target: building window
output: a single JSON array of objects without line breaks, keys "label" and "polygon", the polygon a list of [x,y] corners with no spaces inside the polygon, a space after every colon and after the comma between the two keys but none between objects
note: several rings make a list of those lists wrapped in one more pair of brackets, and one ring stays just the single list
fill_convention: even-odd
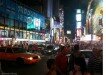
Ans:
[{"label": "building window", "polygon": [[4,24],[4,17],[0,16],[0,23],[3,24]]}]

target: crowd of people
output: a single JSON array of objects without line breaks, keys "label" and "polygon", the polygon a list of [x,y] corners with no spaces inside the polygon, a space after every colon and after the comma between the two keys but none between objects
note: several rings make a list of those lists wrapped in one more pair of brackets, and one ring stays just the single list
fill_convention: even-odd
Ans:
[{"label": "crowd of people", "polygon": [[[49,72],[48,71],[47,75],[102,75],[102,60],[103,62],[102,57],[102,53],[101,49],[97,48],[93,48],[93,54],[89,59],[88,66],[86,63],[84,55],[80,52],[80,45],[78,44],[76,44],[72,47],[68,45],[64,46],[60,46],[59,50],[57,51],[59,51],[55,58],[53,59],[48,59],[47,64],[47,68],[48,66]],[[68,57],[66,56],[70,51],[70,56],[68,61]]]},{"label": "crowd of people", "polygon": [[95,42],[97,41],[91,41],[93,42],[90,41],[88,42],[79,42],[80,50],[87,49],[93,50],[91,49],[95,47],[97,48],[102,49],[103,49],[103,43],[104,42],[100,41]]}]

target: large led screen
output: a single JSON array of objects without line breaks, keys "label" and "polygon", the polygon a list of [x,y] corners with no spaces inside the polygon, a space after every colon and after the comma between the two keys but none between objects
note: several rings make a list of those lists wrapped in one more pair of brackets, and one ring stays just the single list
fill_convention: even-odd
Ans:
[{"label": "large led screen", "polygon": [[27,29],[33,29],[40,30],[42,27],[42,29],[45,28],[44,22],[45,24],[44,18],[38,17],[32,17],[34,18],[28,17],[27,20]]}]

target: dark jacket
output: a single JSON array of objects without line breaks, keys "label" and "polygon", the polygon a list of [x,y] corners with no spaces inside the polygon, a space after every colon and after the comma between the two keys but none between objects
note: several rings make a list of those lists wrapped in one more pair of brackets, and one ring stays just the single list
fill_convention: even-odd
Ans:
[{"label": "dark jacket", "polygon": [[74,66],[75,65],[81,66],[80,67],[80,69],[82,73],[82,75],[84,74],[84,71],[85,73],[87,69],[85,59],[82,53],[78,52],[80,53],[72,53],[70,56],[68,65],[69,65],[68,71],[73,71],[75,69]]}]

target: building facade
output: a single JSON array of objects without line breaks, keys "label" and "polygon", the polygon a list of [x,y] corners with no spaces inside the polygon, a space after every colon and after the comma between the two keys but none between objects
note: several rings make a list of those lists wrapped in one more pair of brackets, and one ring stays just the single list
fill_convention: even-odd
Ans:
[{"label": "building facade", "polygon": [[103,35],[103,20],[102,22],[103,18],[103,0],[90,0],[89,3],[87,12],[86,23],[86,34],[89,34],[96,35],[100,38],[98,39],[102,39]]},{"label": "building facade", "polygon": [[49,31],[50,37],[50,43],[53,44],[60,44],[64,42],[64,32],[63,28],[64,18],[64,12],[62,6],[61,8],[60,0],[48,0],[48,4],[47,9],[48,7],[47,12],[47,16],[50,22],[50,33]]},{"label": "building facade", "polygon": [[45,17],[41,14],[29,8],[24,5],[20,5],[11,0],[0,0],[0,41],[1,41],[0,43],[3,44],[7,45],[12,44],[15,42],[20,43],[26,42],[30,43],[34,42],[38,42],[42,40],[44,40],[45,36],[45,31],[44,33],[45,25]]}]

